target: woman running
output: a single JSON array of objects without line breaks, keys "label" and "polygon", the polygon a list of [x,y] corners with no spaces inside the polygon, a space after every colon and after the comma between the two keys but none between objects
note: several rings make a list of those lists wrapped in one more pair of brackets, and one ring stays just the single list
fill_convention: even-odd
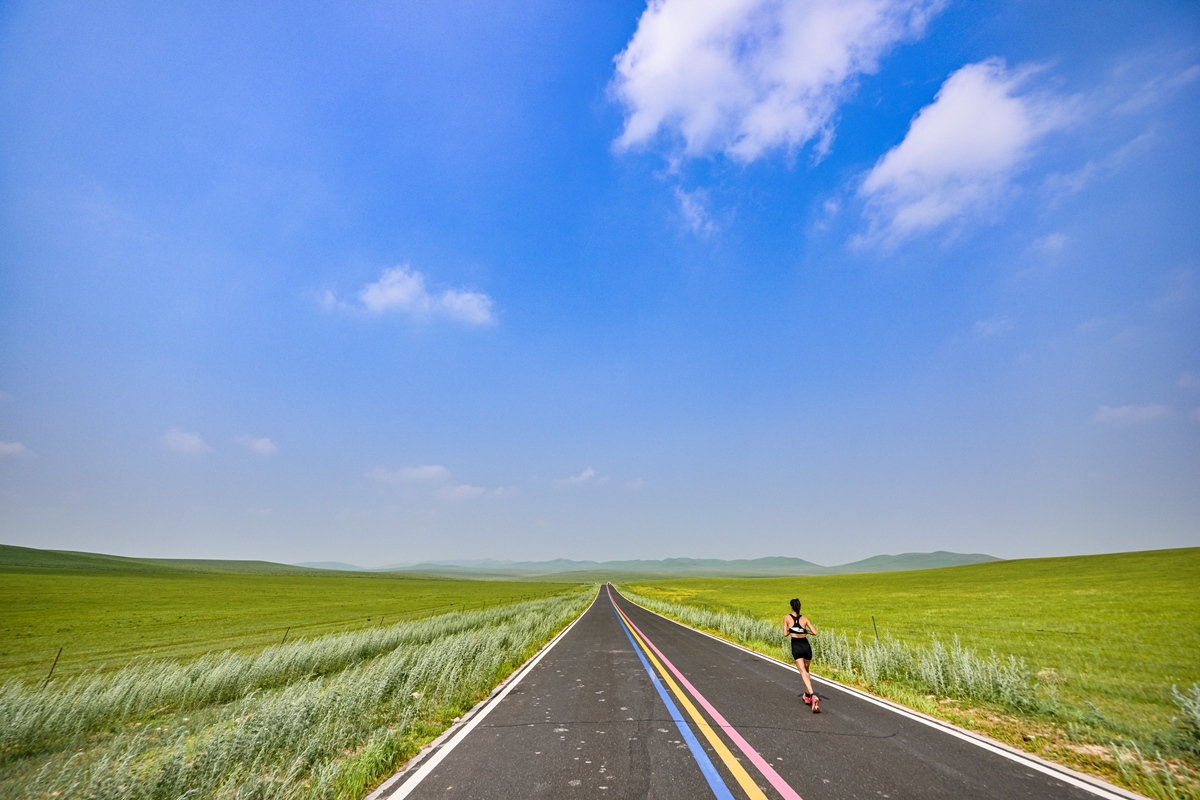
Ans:
[{"label": "woman running", "polygon": [[800,613],[801,603],[799,599],[793,599],[789,602],[793,613],[783,616],[783,632],[785,636],[790,637],[792,653],[805,687],[804,702],[812,707],[813,713],[819,713],[819,699],[813,691],[809,668],[813,655],[808,635],[818,636],[817,628],[808,618]]}]

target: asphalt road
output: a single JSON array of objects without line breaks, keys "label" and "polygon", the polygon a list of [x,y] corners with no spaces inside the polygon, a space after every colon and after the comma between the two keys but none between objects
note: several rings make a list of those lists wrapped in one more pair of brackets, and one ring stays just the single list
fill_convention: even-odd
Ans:
[{"label": "asphalt road", "polygon": [[950,732],[828,683],[818,683],[822,712],[814,715],[798,696],[803,688],[798,674],[649,612],[604,589],[589,610],[468,730],[447,739],[442,748],[377,795],[379,799],[420,798],[775,798],[817,800],[852,798],[1047,798],[1079,800],[1130,795],[1111,789],[1108,795],[1073,785],[1070,774],[1049,774]]}]

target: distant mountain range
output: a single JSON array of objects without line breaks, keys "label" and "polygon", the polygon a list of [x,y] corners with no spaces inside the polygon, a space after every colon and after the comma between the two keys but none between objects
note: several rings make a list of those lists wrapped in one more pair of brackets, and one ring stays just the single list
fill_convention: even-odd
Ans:
[{"label": "distant mountain range", "polygon": [[[906,553],[898,555],[880,555],[843,565],[827,567],[798,558],[776,557],[731,560],[679,558],[657,560],[579,561],[564,559],[530,562],[486,559],[407,562],[378,567],[372,571],[416,573],[445,576],[499,579],[565,577],[590,580],[613,576],[678,577],[778,577],[928,569],[1001,560],[986,554],[962,554],[945,551],[930,553]],[[363,568],[338,562],[308,562],[297,565],[311,568],[368,571]]]},{"label": "distant mountain range", "polygon": [[310,574],[346,572],[381,573],[475,579],[527,579],[589,582],[614,579],[696,577],[779,577],[925,569],[964,565],[1001,560],[987,554],[958,554],[944,551],[877,556],[840,566],[826,567],[799,558],[777,557],[732,560],[677,558],[657,560],[591,561],[557,560],[524,562],[486,559],[410,562],[369,569],[342,562],[310,562],[288,565],[271,562],[195,559],[147,559],[80,552],[45,550],[0,544],[0,567],[102,570],[148,572],[202,572],[213,573]]}]

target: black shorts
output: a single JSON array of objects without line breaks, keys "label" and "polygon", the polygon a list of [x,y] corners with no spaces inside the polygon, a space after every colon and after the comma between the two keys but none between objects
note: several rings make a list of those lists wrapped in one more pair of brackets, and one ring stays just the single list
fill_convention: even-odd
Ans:
[{"label": "black shorts", "polygon": [[801,638],[793,637],[791,640],[792,655],[794,660],[803,659],[811,660],[813,657],[811,646],[807,638]]}]

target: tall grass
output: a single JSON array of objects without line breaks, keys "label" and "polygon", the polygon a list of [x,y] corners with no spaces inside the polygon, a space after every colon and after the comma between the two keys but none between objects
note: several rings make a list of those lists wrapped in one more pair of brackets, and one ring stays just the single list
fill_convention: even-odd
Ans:
[{"label": "tall grass", "polygon": [[1180,715],[1173,720],[1177,726],[1177,743],[1181,749],[1195,756],[1200,756],[1200,685],[1195,684],[1188,690],[1181,693],[1176,686],[1172,686],[1172,695],[1180,711]]},{"label": "tall grass", "polygon": [[211,654],[188,665],[156,660],[135,664],[113,675],[85,675],[45,691],[10,682],[0,694],[0,741],[4,742],[0,797],[164,798],[297,798],[358,797],[415,750],[416,740],[471,705],[588,604],[590,591],[476,612],[455,613],[380,629],[338,634],[268,649],[257,655]]}]

